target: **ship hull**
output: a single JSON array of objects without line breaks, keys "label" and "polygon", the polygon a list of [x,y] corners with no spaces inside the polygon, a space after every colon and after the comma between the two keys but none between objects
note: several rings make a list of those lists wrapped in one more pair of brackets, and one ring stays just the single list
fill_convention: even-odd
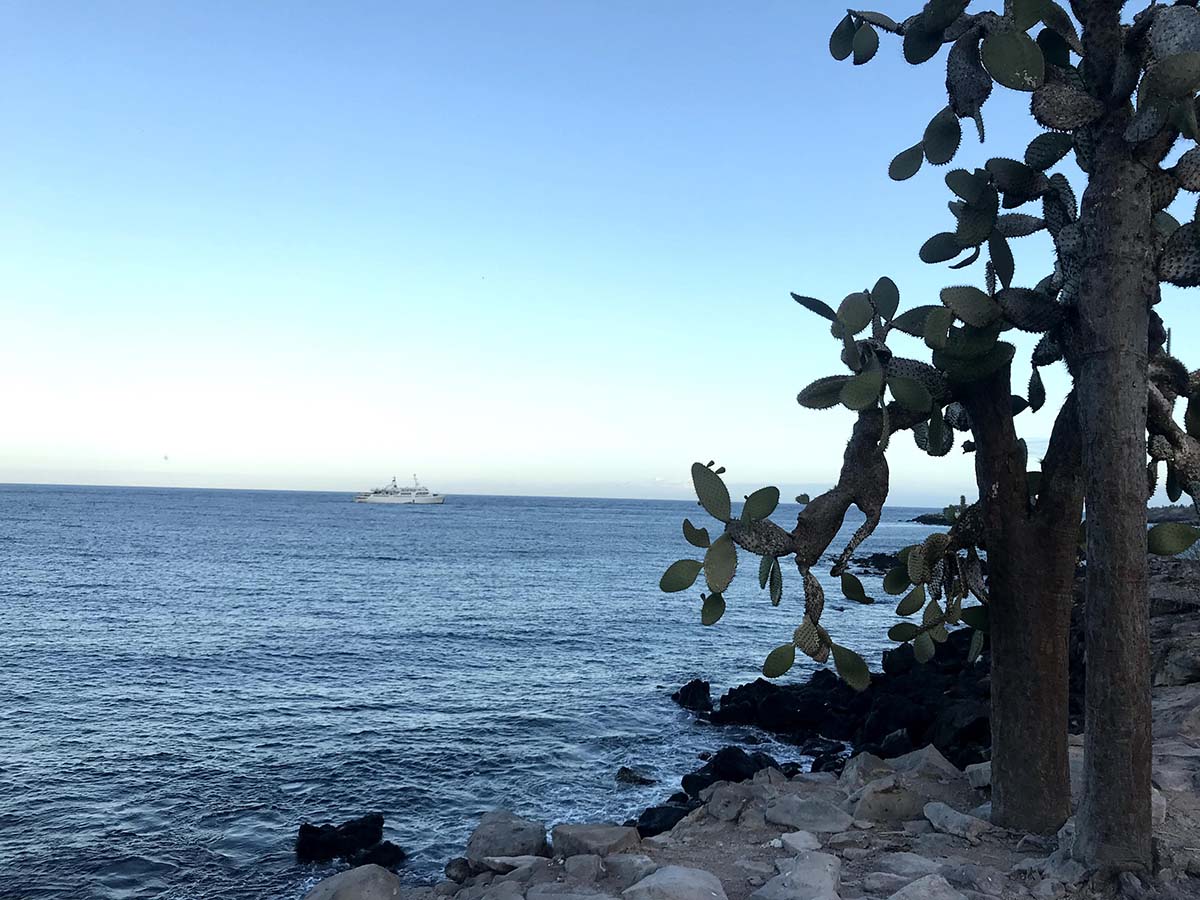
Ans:
[{"label": "ship hull", "polygon": [[355,498],[355,502],[379,504],[404,505],[428,505],[444,503],[444,496],[437,495],[416,498],[410,497],[368,496]]}]

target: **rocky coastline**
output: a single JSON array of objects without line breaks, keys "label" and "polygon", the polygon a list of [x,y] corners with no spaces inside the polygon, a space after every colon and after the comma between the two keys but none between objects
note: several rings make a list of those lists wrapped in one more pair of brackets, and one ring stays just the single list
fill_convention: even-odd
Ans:
[{"label": "rocky coastline", "polygon": [[[1072,822],[1053,837],[1009,833],[989,823],[990,743],[987,655],[967,664],[965,635],[953,634],[929,664],[918,666],[906,646],[887,652],[869,690],[856,694],[827,670],[817,670],[806,683],[778,684],[761,679],[729,690],[714,704],[708,683],[697,680],[680,687],[672,699],[714,725],[753,725],[798,748],[813,760],[808,771],[755,750],[726,746],[681,779],[680,789],[626,822],[547,826],[499,810],[484,816],[462,855],[446,863],[444,880],[435,885],[407,886],[381,865],[359,865],[316,885],[305,900],[351,900],[453,898],[457,900],[701,900],[987,900],[991,898],[1127,897],[1200,898],[1200,570],[1200,562],[1154,560],[1151,577],[1154,692],[1156,873],[1109,883],[1095,878],[1071,857]],[[1073,627],[1071,662],[1072,712],[1072,792],[1076,802],[1082,789],[1083,635]],[[618,779],[644,783],[647,774],[629,768]],[[365,858],[342,854],[353,865]]]}]

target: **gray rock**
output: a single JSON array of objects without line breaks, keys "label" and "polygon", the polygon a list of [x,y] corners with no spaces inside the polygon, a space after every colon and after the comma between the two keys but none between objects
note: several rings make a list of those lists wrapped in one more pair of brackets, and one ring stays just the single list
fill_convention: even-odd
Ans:
[{"label": "gray rock", "polygon": [[582,854],[569,857],[565,860],[564,869],[569,879],[586,882],[594,882],[603,877],[604,871],[600,855]]},{"label": "gray rock", "polygon": [[372,864],[354,868],[322,880],[306,894],[304,900],[399,900],[401,889],[400,879],[394,874],[381,866]]},{"label": "gray rock", "polygon": [[892,852],[881,854],[873,865],[881,872],[909,878],[910,880],[937,873],[941,867],[938,863],[917,854],[909,852]]},{"label": "gray rock", "polygon": [[891,895],[889,900],[966,900],[963,894],[952,886],[941,875],[931,874],[911,882]]},{"label": "gray rock", "polygon": [[860,847],[846,847],[841,851],[841,855],[847,860],[852,862],[856,861],[860,861],[875,855],[876,851],[868,848]]},{"label": "gray rock", "polygon": [[1087,866],[1072,857],[1069,851],[1061,849],[1051,854],[1045,861],[1042,870],[1045,875],[1068,886],[1073,886],[1084,880],[1088,873]]},{"label": "gray rock", "polygon": [[624,900],[728,900],[718,877],[705,870],[676,866],[664,866],[622,892]]},{"label": "gray rock", "polygon": [[1047,878],[1040,881],[1032,888],[1031,893],[1036,900],[1054,900],[1065,892],[1064,886],[1060,883],[1050,878]]},{"label": "gray rock", "polygon": [[444,868],[444,873],[446,878],[451,881],[461,883],[467,880],[472,874],[472,867],[469,861],[464,857],[457,857],[448,861]]},{"label": "gray rock", "polygon": [[743,783],[722,783],[716,784],[707,799],[706,809],[710,816],[719,821],[733,821],[737,819],[743,808],[750,800],[752,793],[752,789],[750,785]]},{"label": "gray rock", "polygon": [[893,774],[872,781],[861,788],[854,810],[854,817],[882,822],[894,822],[910,819],[920,814],[924,806],[930,799],[928,795],[915,789]]},{"label": "gray rock", "polygon": [[1011,895],[1012,891],[1009,881],[1002,873],[988,867],[971,864],[943,867],[940,873],[954,886],[984,895],[995,897],[1006,897]]},{"label": "gray rock", "polygon": [[830,854],[813,851],[806,851],[789,860],[777,860],[776,864],[781,873],[750,895],[752,900],[837,900],[840,883],[841,862],[837,857]]},{"label": "gray rock", "polygon": [[603,862],[609,877],[616,881],[621,889],[628,887],[641,880],[656,871],[659,866],[649,856],[638,854],[619,853],[605,856]]},{"label": "gray rock", "polygon": [[612,895],[597,890],[575,885],[550,883],[531,886],[526,895],[527,900],[615,900]]},{"label": "gray rock", "polygon": [[635,785],[652,785],[656,783],[656,779],[647,771],[639,767],[620,766],[614,778],[617,782]]},{"label": "gray rock", "polygon": [[535,862],[544,859],[543,857],[531,855],[517,856],[482,857],[477,864],[488,871],[501,875],[509,873],[521,868],[529,866]]},{"label": "gray rock", "polygon": [[511,882],[504,882],[488,887],[480,900],[524,900],[525,894],[523,889],[519,884]]},{"label": "gray rock", "polygon": [[906,833],[919,835],[928,833],[932,831],[932,826],[926,819],[922,818],[903,822],[903,828]]},{"label": "gray rock", "polygon": [[566,857],[585,854],[601,856],[639,848],[639,837],[636,828],[606,824],[556,825],[552,832],[553,848],[556,855]]},{"label": "gray rock", "polygon": [[894,759],[890,761],[895,771],[922,776],[953,780],[964,779],[964,774],[941,754],[932,744],[926,746]]},{"label": "gray rock", "polygon": [[992,802],[988,801],[971,809],[968,814],[974,817],[990,822],[992,811]]},{"label": "gray rock", "polygon": [[993,826],[989,822],[959,812],[941,802],[930,802],[924,808],[925,816],[937,831],[964,838],[973,843],[979,840],[980,835],[991,830]]},{"label": "gray rock", "polygon": [[837,782],[841,788],[851,794],[859,790],[868,783],[882,777],[892,774],[895,770],[891,764],[870,753],[860,753],[848,761]]},{"label": "gray rock", "polygon": [[990,787],[991,783],[991,762],[984,762],[966,766],[965,772],[972,787],[978,789]]},{"label": "gray rock", "polygon": [[768,822],[798,830],[827,833],[844,831],[852,826],[854,818],[830,802],[821,800],[803,799],[795,795],[788,794],[781,797],[767,805],[765,817]]},{"label": "gray rock", "polygon": [[863,890],[871,894],[891,894],[901,889],[915,879],[890,873],[880,872],[871,872],[863,877],[862,884]]},{"label": "gray rock", "polygon": [[442,881],[435,885],[432,892],[434,897],[445,897],[452,896],[460,890],[461,885],[452,881]]},{"label": "gray rock", "polygon": [[819,849],[821,845],[820,841],[813,833],[801,830],[782,834],[780,838],[783,844],[784,849],[792,853],[798,853],[806,851]]},{"label": "gray rock", "polygon": [[529,882],[541,871],[549,867],[551,863],[549,859],[541,857],[526,857],[533,861],[498,877],[498,881],[518,883]]},{"label": "gray rock", "polygon": [[485,814],[468,841],[466,856],[473,863],[485,857],[526,856],[548,856],[549,850],[546,839],[546,828],[543,823],[521,818],[505,810],[497,810]]}]

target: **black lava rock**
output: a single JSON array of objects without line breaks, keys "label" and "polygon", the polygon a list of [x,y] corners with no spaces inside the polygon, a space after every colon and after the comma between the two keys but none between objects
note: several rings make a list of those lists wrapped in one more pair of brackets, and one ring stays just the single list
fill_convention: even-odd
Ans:
[{"label": "black lava rock", "polygon": [[712,709],[712,703],[709,682],[694,678],[673,694],[671,699],[686,709],[697,711],[707,711]]},{"label": "black lava rock", "polygon": [[636,826],[640,836],[644,838],[653,836],[668,831],[672,828],[690,812],[686,806],[665,805],[652,807],[644,810],[637,820]]}]

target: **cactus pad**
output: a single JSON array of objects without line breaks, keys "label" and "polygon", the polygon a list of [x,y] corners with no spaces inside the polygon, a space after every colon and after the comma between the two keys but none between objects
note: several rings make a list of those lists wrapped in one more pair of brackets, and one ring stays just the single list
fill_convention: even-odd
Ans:
[{"label": "cactus pad", "polygon": [[1012,30],[993,31],[983,42],[981,52],[983,65],[995,81],[1008,88],[1019,91],[1033,91],[1042,86],[1045,79],[1045,62],[1041,49],[1034,40],[1022,31]]}]

